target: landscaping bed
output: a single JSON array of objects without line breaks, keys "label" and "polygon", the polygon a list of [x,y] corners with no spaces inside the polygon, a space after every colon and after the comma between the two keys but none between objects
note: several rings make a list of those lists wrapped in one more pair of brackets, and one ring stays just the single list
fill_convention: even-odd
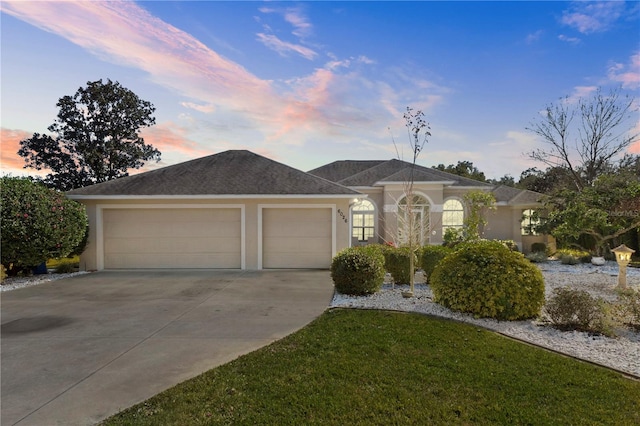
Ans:
[{"label": "landscaping bed", "polygon": [[[521,340],[575,357],[600,364],[640,377],[640,331],[619,325],[615,330],[617,337],[613,338],[592,333],[573,331],[561,331],[544,324],[539,319],[522,321],[503,321],[475,318],[471,315],[452,311],[432,301],[432,292],[427,284],[416,284],[414,298],[403,298],[400,292],[409,286],[393,286],[387,281],[380,292],[364,297],[349,296],[336,293],[331,304],[332,307],[383,309],[426,314],[453,319],[481,326]],[[616,262],[608,262],[605,266],[597,267],[589,264],[571,265],[562,265],[558,261],[539,264],[545,279],[545,291],[547,299],[557,287],[569,287],[585,290],[595,297],[614,302],[618,296],[616,289],[618,268]],[[629,268],[627,274],[628,285],[636,289],[640,289],[640,269]],[[421,281],[422,275],[418,273],[415,280]]]}]

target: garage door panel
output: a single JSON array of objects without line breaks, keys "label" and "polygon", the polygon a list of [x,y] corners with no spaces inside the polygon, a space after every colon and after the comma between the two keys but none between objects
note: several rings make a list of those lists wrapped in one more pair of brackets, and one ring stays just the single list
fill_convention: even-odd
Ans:
[{"label": "garage door panel", "polygon": [[213,246],[209,238],[176,238],[168,239],[146,238],[111,238],[105,241],[105,253],[111,253],[132,254],[141,253],[152,253],[152,254],[181,252],[186,254],[205,253],[211,253],[240,252],[240,241],[236,238],[218,238]]},{"label": "garage door panel", "polygon": [[[191,268],[195,269],[204,267],[201,265],[216,265],[208,268],[237,269],[241,267],[239,259],[235,254],[213,253],[208,254],[155,254],[152,258],[143,254],[113,254],[105,256],[105,265],[112,264],[118,265],[118,269],[136,269]],[[180,265],[178,266],[169,266],[171,265]]]},{"label": "garage door panel", "polygon": [[289,252],[296,251],[312,253],[325,252],[331,252],[332,245],[330,238],[323,238],[319,239],[313,238],[265,238],[263,247],[266,252]]},{"label": "garage door panel", "polygon": [[108,209],[103,212],[103,222],[104,265],[107,269],[132,268],[241,268],[241,212],[239,208],[217,208],[144,209]]},{"label": "garage door panel", "polygon": [[325,269],[330,267],[332,248],[332,210],[328,208],[264,208],[263,213],[263,231],[262,236],[263,268],[312,268]]},{"label": "garage door panel", "polygon": [[320,257],[315,254],[309,254],[299,253],[294,257],[287,253],[267,253],[264,257],[264,265],[277,265],[275,266],[264,266],[270,268],[308,269],[325,269],[329,268],[330,264],[324,256]]}]

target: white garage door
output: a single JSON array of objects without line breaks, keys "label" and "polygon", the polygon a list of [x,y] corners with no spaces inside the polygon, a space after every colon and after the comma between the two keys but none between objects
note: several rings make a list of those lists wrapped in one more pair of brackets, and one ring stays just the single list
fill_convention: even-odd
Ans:
[{"label": "white garage door", "polygon": [[301,208],[264,208],[263,213],[263,268],[303,268],[328,269],[331,263],[332,249],[332,210],[328,208],[307,209]]},{"label": "white garage door", "polygon": [[214,209],[203,208],[173,209],[162,208],[158,209],[104,209],[103,216],[104,265],[108,269],[153,268],[241,268],[241,210],[236,208]]}]

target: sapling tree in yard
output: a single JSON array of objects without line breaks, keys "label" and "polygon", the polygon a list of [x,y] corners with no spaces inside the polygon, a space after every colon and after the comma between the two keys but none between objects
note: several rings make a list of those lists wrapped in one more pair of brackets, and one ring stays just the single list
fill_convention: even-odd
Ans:
[{"label": "sapling tree in yard", "polygon": [[[397,225],[402,227],[398,232],[403,235],[401,242],[409,247],[411,252],[415,253],[418,247],[421,245],[423,236],[420,232],[422,226],[417,221],[425,219],[421,217],[417,217],[414,213],[415,196],[414,192],[415,166],[418,158],[430,136],[431,136],[429,124],[425,120],[425,116],[423,111],[408,107],[403,116],[407,130],[412,159],[407,177],[403,183],[404,195],[405,193],[403,208],[404,214],[398,211],[400,218]],[[409,264],[410,286],[410,292],[405,295],[413,297],[415,280],[414,276],[415,262],[415,256],[411,255]],[[399,157],[401,157],[394,139],[393,142]]]}]

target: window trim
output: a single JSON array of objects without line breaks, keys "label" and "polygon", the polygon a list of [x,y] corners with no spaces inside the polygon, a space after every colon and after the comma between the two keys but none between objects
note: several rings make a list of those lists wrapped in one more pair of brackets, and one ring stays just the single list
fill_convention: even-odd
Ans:
[{"label": "window trim", "polygon": [[[353,239],[356,238],[358,243],[366,243],[371,238],[375,238],[377,234],[377,222],[376,218],[377,212],[377,207],[373,201],[365,198],[352,205],[350,209],[350,218],[351,222],[350,231],[350,240],[353,244]],[[371,204],[371,210],[354,210],[358,207],[365,203],[365,202]],[[362,226],[355,226],[354,216],[362,216]],[[372,236],[363,240],[365,230],[370,229],[372,230]],[[373,226],[366,226],[366,216],[370,216],[373,222]],[[361,230],[358,236],[353,235],[356,229]]]},{"label": "window trim", "polygon": [[[443,204],[442,215],[443,213],[442,220],[442,231],[444,236],[445,231],[450,228],[455,229],[464,229],[464,221],[466,214],[466,210],[464,202],[458,197],[449,197],[444,200]],[[462,212],[462,222],[458,225],[445,225],[445,214],[447,211]],[[455,201],[459,203],[461,208],[460,210],[447,210],[445,207],[446,203],[450,201]]]}]

